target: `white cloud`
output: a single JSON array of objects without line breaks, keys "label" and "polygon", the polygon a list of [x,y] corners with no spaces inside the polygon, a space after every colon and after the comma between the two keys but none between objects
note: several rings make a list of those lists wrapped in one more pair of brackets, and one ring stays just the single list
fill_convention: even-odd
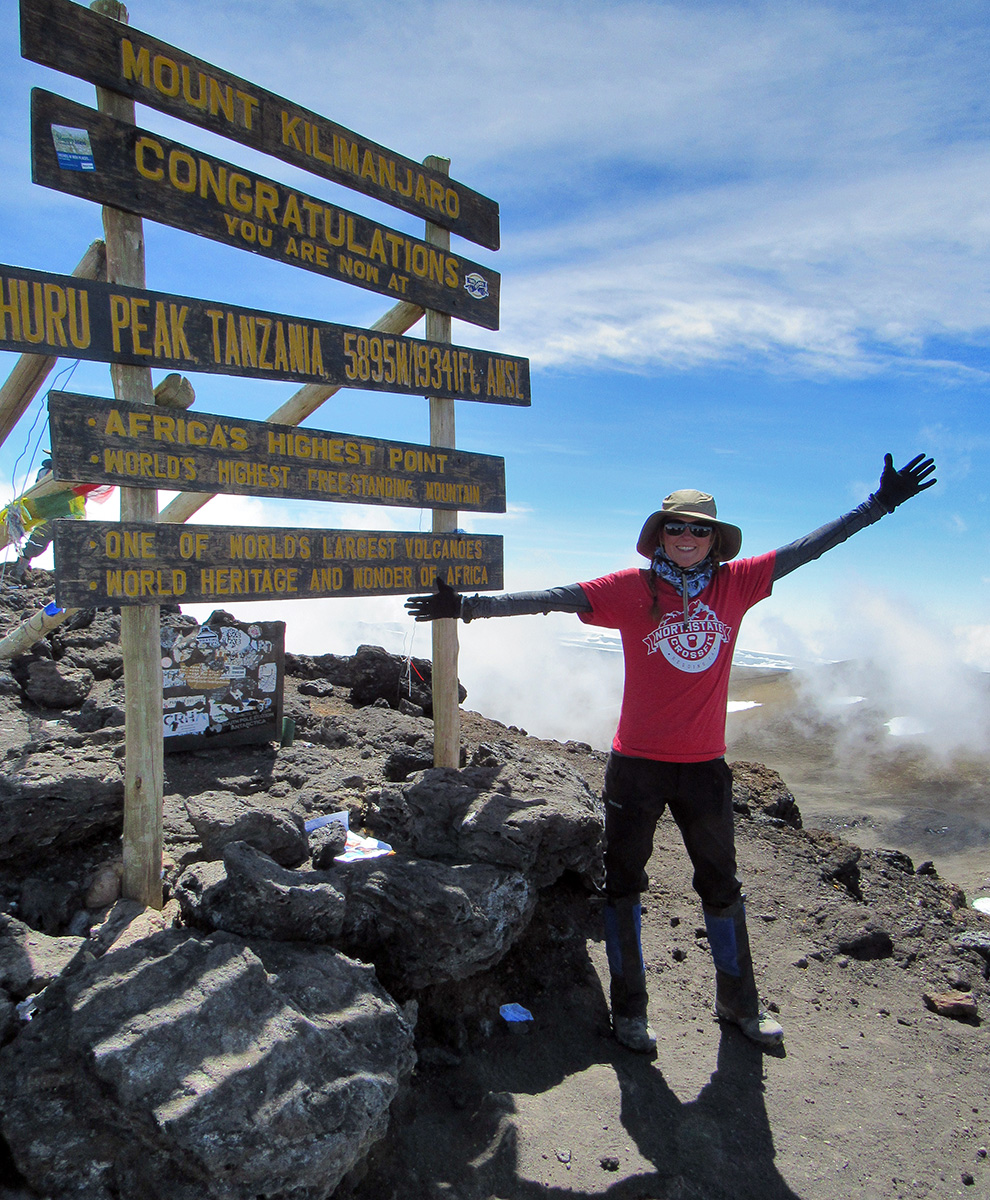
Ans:
[{"label": "white cloud", "polygon": [[807,373],[863,374],[913,363],[932,371],[956,371],[953,364],[923,361],[923,339],[934,335],[984,339],[990,324],[990,300],[982,283],[990,266],[990,227],[981,197],[990,159],[990,148],[970,148],[923,156],[887,172],[784,188],[769,182],[695,191],[689,198],[657,195],[623,211],[555,226],[548,254],[541,258],[535,233],[527,238],[532,264],[506,279],[504,332],[513,344],[529,339],[531,356],[542,365],[583,364],[692,366],[702,362],[739,361],[755,356]]}]

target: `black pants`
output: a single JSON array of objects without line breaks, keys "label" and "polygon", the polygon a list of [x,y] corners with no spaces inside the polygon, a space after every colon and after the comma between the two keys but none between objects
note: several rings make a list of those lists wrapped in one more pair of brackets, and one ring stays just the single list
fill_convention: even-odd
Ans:
[{"label": "black pants", "polygon": [[611,903],[641,893],[646,887],[645,868],[652,852],[656,824],[667,806],[677,824],[694,870],[693,885],[706,908],[726,909],[741,897],[741,884],[737,879],[731,794],[732,774],[723,758],[695,763],[660,762],[612,753],[607,764],[604,788],[606,849],[604,858],[606,895]]},{"label": "black pants", "polygon": [[605,936],[610,972],[610,998],[613,1017],[645,1018],[648,998],[640,938],[640,894],[647,885],[645,867],[651,855],[657,821],[668,806],[677,824],[694,869],[693,885],[700,897],[716,972],[716,997],[721,1006],[740,1017],[754,1017],[760,1012],[740,884],[736,874],[731,773],[723,758],[697,763],[675,763],[633,758],[613,752],[607,765],[604,792],[606,818],[605,887]]}]

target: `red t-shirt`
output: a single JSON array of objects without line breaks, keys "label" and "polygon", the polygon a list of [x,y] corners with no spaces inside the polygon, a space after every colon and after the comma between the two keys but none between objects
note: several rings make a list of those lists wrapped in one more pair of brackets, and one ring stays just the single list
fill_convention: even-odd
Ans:
[{"label": "red t-shirt", "polygon": [[662,761],[697,762],[718,758],[725,753],[725,725],[730,666],[741,619],[748,609],[771,594],[775,552],[722,564],[710,585],[689,603],[689,622],[684,628],[682,597],[664,580],[657,581],[657,598],[661,615],[659,621],[650,615],[652,601],[645,570],[628,569],[580,585],[592,605],[592,612],[579,614],[584,623],[620,630],[623,645],[625,676],[621,715],[612,748],[625,755]]}]

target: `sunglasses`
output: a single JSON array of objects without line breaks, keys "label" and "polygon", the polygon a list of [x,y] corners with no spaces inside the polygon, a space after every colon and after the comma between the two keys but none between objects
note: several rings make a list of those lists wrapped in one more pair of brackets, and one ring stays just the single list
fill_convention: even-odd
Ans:
[{"label": "sunglasses", "polygon": [[663,532],[674,537],[682,536],[686,531],[696,538],[701,539],[711,536],[713,532],[713,526],[694,523],[689,523],[678,521],[668,521],[662,527]]}]

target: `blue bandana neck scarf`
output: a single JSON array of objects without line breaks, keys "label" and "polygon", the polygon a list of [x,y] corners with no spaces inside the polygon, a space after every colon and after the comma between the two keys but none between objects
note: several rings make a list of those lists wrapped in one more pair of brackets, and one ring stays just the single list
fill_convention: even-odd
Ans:
[{"label": "blue bandana neck scarf", "polygon": [[652,561],[652,568],[654,572],[672,586],[680,594],[692,599],[700,594],[710,583],[714,573],[714,565],[709,557],[689,569],[681,569],[669,560],[658,547]]},{"label": "blue bandana neck scarf", "polygon": [[665,556],[662,550],[658,546],[650,566],[655,575],[671,585],[677,593],[682,596],[683,606],[683,618],[685,627],[689,619],[688,601],[701,593],[710,583],[714,574],[715,566],[710,557],[706,557],[703,561],[688,569],[679,568]]}]

